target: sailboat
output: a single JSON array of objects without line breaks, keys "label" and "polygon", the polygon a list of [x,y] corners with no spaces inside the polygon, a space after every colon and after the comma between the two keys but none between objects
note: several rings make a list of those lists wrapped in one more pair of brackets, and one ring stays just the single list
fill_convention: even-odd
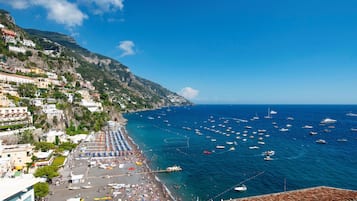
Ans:
[{"label": "sailboat", "polygon": [[272,118],[271,113],[271,111],[269,107],[268,110],[268,115],[267,116],[263,116],[265,117],[263,118],[270,119]]}]

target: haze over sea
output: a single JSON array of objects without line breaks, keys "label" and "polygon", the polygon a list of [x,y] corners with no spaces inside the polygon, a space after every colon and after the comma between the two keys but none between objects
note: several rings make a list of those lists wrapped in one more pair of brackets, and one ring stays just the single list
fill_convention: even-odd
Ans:
[{"label": "haze over sea", "polygon": [[[284,191],[284,185],[287,190],[292,190],[322,185],[357,190],[357,132],[353,132],[350,128],[357,128],[357,117],[345,115],[350,112],[357,113],[357,105],[211,105],[198,105],[187,107],[176,107],[128,114],[124,115],[128,120],[127,129],[129,133],[139,146],[147,158],[152,169],[161,169],[178,164],[183,168],[182,172],[158,175],[162,182],[166,184],[172,193],[183,200],[205,200],[212,199],[216,200],[250,196]],[[244,183],[248,188],[246,192],[235,192],[232,188],[247,179],[264,171],[264,173]],[[274,149],[273,161],[265,161],[262,152]],[[323,125],[319,122],[326,118],[336,119],[336,123]],[[264,118],[267,114],[268,108],[277,112],[271,119]],[[327,144],[319,144],[315,142],[319,139],[325,139]],[[226,149],[216,149],[216,145],[224,145]],[[313,126],[313,129],[302,128],[307,125]],[[282,132],[280,128],[288,128],[288,131]],[[258,129],[267,131],[260,135]],[[260,149],[249,149],[256,145]],[[312,130],[317,135],[309,135]],[[228,150],[233,146],[236,150]],[[265,142],[259,145],[258,141]]]}]

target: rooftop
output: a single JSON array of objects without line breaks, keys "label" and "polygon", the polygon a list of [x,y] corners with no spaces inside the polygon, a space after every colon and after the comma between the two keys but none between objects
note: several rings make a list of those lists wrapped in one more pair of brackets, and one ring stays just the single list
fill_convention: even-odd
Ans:
[{"label": "rooftop", "polygon": [[337,200],[342,201],[357,200],[357,191],[342,189],[323,186],[311,188],[304,189],[291,191],[279,193],[269,194],[260,196],[246,197],[248,198],[232,199],[238,201],[274,201],[278,200],[287,201],[295,201],[299,200],[310,201],[333,201]]},{"label": "rooftop", "polygon": [[5,190],[1,190],[0,193],[0,200],[3,200],[19,192],[20,191],[25,190],[29,187],[39,182],[41,180],[37,178],[35,178],[31,175],[22,175],[21,177],[11,178],[4,178],[0,179],[0,189],[7,189]]}]

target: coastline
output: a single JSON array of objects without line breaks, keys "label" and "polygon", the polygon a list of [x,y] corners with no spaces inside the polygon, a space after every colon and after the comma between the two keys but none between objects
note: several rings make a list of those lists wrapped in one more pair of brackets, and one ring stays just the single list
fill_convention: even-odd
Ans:
[{"label": "coastline", "polygon": [[[124,118],[122,114],[120,114],[118,119],[118,123],[121,125],[122,131],[122,132],[129,143],[133,148],[134,153],[141,162],[142,160],[143,165],[145,168],[144,172],[150,172],[152,171],[147,162],[147,158],[144,155],[138,144],[137,144],[129,134],[129,133],[126,129],[126,125],[128,121],[128,120]],[[164,197],[162,198],[174,201],[176,201],[176,200],[170,191],[164,183],[162,183],[155,173],[148,174],[148,175],[151,181],[155,182],[158,186],[160,186],[161,193]]]}]

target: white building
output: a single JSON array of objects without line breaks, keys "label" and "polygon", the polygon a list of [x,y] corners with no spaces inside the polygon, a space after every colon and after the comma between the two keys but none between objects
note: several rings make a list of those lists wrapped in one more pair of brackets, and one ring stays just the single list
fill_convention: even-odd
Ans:
[{"label": "white building", "polygon": [[60,141],[65,142],[63,141],[67,141],[66,135],[63,131],[59,131],[51,130],[48,132],[43,134],[43,136],[46,140],[46,142],[50,142],[51,143],[55,142],[56,138],[57,137],[58,137]]},{"label": "white building", "polygon": [[18,53],[23,53],[23,55],[26,51],[26,49],[22,47],[9,46],[9,48],[8,46],[9,51],[17,52]]},{"label": "white building", "polygon": [[42,180],[38,178],[34,178],[33,175],[22,175],[22,176],[14,178],[4,178],[0,179],[0,200],[7,201],[35,201],[34,190],[33,186],[37,183],[41,181]]},{"label": "white building", "polygon": [[6,158],[10,159],[10,163],[11,167],[20,170],[27,166],[25,164],[32,161],[31,156],[32,158],[33,149],[34,147],[29,144],[25,144],[7,145],[1,145],[2,143],[0,140],[0,158]]},{"label": "white building", "polygon": [[20,125],[24,124],[24,125],[33,123],[32,122],[32,116],[30,112],[29,113],[27,107],[0,107],[0,124],[1,126],[14,125]]},{"label": "white building", "polygon": [[46,114],[48,119],[53,119],[56,115],[56,117],[58,120],[62,119],[63,115],[63,110],[59,110],[57,109],[55,104],[47,104],[42,106],[43,107],[42,111]]},{"label": "white building", "polygon": [[18,75],[5,73],[0,72],[0,81],[5,82],[14,82],[20,84],[26,84],[30,83],[31,84],[35,84],[35,80],[29,77],[25,76]]},{"label": "white building", "polygon": [[36,45],[32,40],[28,40],[24,39],[22,43],[24,46],[31,47],[35,48],[36,46]]},{"label": "white building", "polygon": [[101,102],[94,102],[96,101],[82,99],[81,104],[82,106],[86,107],[89,111],[94,112],[99,112],[103,111],[103,108]]}]

